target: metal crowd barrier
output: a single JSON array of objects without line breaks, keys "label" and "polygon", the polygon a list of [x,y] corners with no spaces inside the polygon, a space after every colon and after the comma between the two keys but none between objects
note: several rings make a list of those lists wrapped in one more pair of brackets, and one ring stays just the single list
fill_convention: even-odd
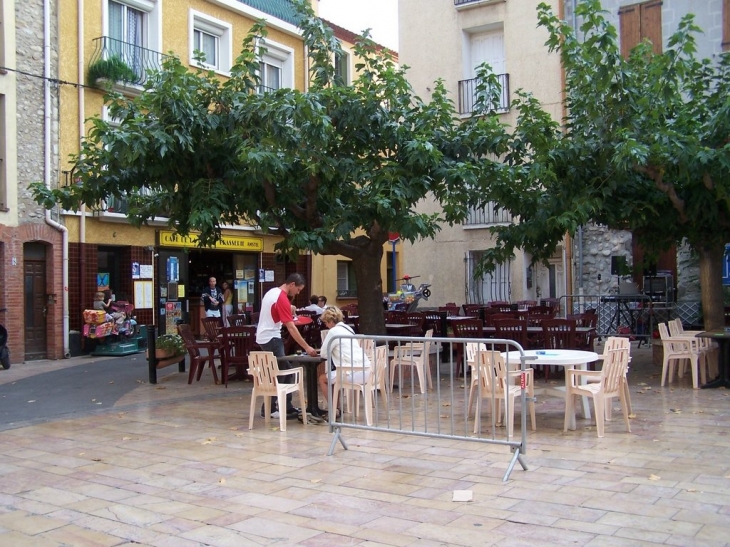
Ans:
[{"label": "metal crowd barrier", "polygon": [[[372,366],[374,390],[371,425],[367,423],[364,409],[357,410],[359,406],[364,406],[364,393],[360,394],[360,405],[356,404],[357,398],[352,396],[353,408],[351,413],[347,412],[346,388],[341,388],[339,395],[339,404],[343,413],[338,417],[335,412],[329,412],[329,427],[334,436],[327,455],[333,455],[338,441],[347,451],[344,430],[360,430],[481,443],[502,446],[511,450],[512,455],[502,481],[507,481],[517,461],[525,471],[528,467],[523,457],[526,453],[526,422],[528,398],[524,386],[515,402],[520,418],[510,439],[507,434],[507,429],[497,421],[498,405],[502,405],[504,423],[507,415],[504,399],[495,399],[482,391],[479,366],[470,371],[466,359],[466,342],[483,343],[487,352],[520,351],[522,373],[515,376],[524,383],[526,368],[523,347],[511,340],[479,338],[409,337],[352,335],[348,336],[328,336],[324,342],[330,356],[339,344],[341,352],[345,345],[351,351],[366,354],[364,347],[369,344],[376,346],[388,345],[388,360],[384,370],[386,386],[390,385],[391,366],[396,353],[406,350],[417,355],[420,344],[430,342],[428,361],[433,380],[433,387],[422,393],[416,371],[412,367],[396,366],[392,392],[384,394],[380,388],[382,376],[377,376],[378,367]],[[473,380],[477,382],[472,406],[477,412],[481,409],[481,429],[474,434],[475,411],[469,409],[469,396]],[[334,382],[328,373],[328,408],[333,409],[332,390]],[[341,381],[348,368],[338,367],[335,374]],[[461,364],[461,376],[457,375],[457,363]],[[356,368],[349,372],[362,371]],[[496,389],[491,381],[492,390]]]},{"label": "metal crowd barrier", "polygon": [[[581,313],[588,309],[595,308],[598,315],[597,330],[597,335],[602,338],[612,336],[629,334],[643,342],[649,342],[657,324],[678,317],[687,325],[697,324],[699,316],[700,303],[695,301],[674,302],[668,303],[652,301],[650,297],[642,294],[629,295],[611,294],[575,294],[562,296],[560,300],[561,315]],[[626,327],[630,332],[625,332]]]}]

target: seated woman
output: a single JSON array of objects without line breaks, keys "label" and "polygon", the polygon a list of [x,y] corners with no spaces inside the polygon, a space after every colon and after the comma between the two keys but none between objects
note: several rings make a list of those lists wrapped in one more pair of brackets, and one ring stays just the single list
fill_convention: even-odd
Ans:
[{"label": "seated woman", "polygon": [[[360,367],[370,367],[370,362],[361,347],[358,340],[340,338],[328,344],[328,340],[324,340],[320,354],[325,359],[329,358],[334,368],[343,368],[342,372],[346,377],[348,382],[361,384],[366,382],[370,373]],[[343,312],[335,306],[328,306],[320,317],[321,322],[329,329],[327,336],[329,340],[341,336],[350,336],[355,334],[352,328],[344,322]],[[320,390],[323,394],[327,393],[328,375],[333,383],[336,377],[337,370],[330,370],[325,374],[320,374],[319,379]],[[347,371],[347,367],[359,367],[355,370]]]}]

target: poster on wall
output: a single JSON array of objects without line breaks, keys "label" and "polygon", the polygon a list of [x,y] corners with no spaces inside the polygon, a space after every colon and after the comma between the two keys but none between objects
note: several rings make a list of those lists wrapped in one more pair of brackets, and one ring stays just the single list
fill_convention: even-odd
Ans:
[{"label": "poster on wall", "polygon": [[236,280],[235,286],[237,293],[237,299],[239,303],[243,303],[247,302],[248,288],[248,282],[244,281]]},{"label": "poster on wall", "polygon": [[97,290],[99,291],[110,290],[109,282],[110,283],[109,277],[110,279],[110,273],[97,273]]},{"label": "poster on wall", "polygon": [[140,279],[141,275],[140,264],[137,262],[133,262],[132,265],[132,278],[135,279]]},{"label": "poster on wall", "polygon": [[151,265],[140,265],[140,278],[147,279],[152,279],[153,277],[153,266]]},{"label": "poster on wall", "polygon": [[172,302],[168,301],[165,306],[165,322],[166,326],[165,333],[173,333],[177,332],[177,327],[178,321],[182,319],[182,302]]}]

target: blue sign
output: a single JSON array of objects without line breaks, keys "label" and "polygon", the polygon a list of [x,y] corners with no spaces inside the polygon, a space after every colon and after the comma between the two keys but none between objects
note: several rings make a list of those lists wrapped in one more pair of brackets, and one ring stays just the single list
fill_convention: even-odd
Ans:
[{"label": "blue sign", "polygon": [[175,256],[167,258],[167,282],[177,282],[179,279],[179,259]]},{"label": "blue sign", "polygon": [[722,282],[724,286],[730,285],[730,244],[726,244],[724,258],[723,263],[723,267]]}]

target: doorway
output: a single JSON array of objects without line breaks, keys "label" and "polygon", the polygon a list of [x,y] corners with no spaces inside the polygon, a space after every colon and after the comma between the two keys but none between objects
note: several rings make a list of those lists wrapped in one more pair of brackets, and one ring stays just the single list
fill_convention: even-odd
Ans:
[{"label": "doorway", "polygon": [[25,344],[25,361],[44,359],[47,358],[47,327],[46,316],[47,312],[46,301],[46,246],[41,243],[25,243],[24,248],[24,336]]}]

